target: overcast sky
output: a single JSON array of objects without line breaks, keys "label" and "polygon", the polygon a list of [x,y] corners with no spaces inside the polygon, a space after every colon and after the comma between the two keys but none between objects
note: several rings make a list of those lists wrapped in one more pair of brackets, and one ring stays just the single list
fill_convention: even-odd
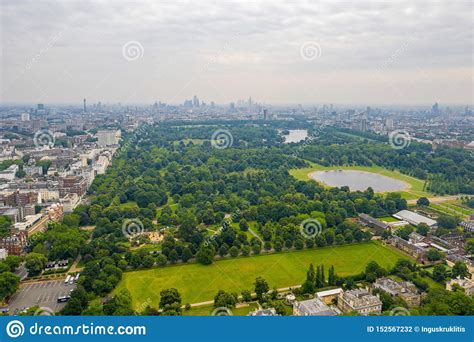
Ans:
[{"label": "overcast sky", "polygon": [[55,103],[59,102],[80,103],[84,97],[90,102],[151,103],[155,101],[179,103],[195,94],[206,102],[226,103],[251,96],[257,101],[268,103],[299,103],[390,104],[473,103],[473,6],[471,1],[330,1],[324,2],[304,1],[188,1],[95,1],[1,0],[1,102]]}]

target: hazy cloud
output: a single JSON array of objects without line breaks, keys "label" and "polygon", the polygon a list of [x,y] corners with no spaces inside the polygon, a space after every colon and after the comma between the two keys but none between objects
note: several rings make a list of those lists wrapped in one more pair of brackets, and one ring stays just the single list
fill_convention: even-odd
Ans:
[{"label": "hazy cloud", "polygon": [[[1,102],[79,102],[85,96],[91,101],[152,102],[156,100],[179,102],[196,94],[208,101],[223,103],[250,96],[259,101],[278,103],[395,103],[399,104],[443,102],[472,103],[473,87],[472,2],[376,1],[293,1],[289,2],[261,1],[54,1],[42,0],[32,1],[4,0],[1,4],[2,56]],[[131,61],[123,56],[122,47],[130,41],[138,41],[143,48],[142,56]],[[310,60],[301,57],[301,46],[309,41],[320,47],[318,57]]]}]

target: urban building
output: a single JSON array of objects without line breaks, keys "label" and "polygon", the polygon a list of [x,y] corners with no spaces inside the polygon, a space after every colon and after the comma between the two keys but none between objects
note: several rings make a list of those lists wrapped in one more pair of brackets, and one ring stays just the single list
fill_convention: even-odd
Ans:
[{"label": "urban building", "polygon": [[317,292],[315,296],[327,304],[332,304],[333,302],[337,302],[337,299],[339,295],[343,292],[342,288],[338,288],[334,289]]},{"label": "urban building", "polygon": [[385,231],[390,231],[390,228],[391,229],[389,225],[366,214],[362,213],[360,214],[359,215],[359,221],[361,224],[374,230],[376,234],[380,235]]},{"label": "urban building", "polygon": [[424,260],[427,252],[428,251],[426,243],[415,244],[401,238],[395,235],[394,235],[387,241],[392,245],[397,248],[403,251],[420,261]]},{"label": "urban building", "polygon": [[293,315],[298,316],[336,316],[337,312],[328,306],[325,302],[318,298],[307,300],[298,302],[298,301],[294,302],[293,307]]},{"label": "urban building", "polygon": [[435,228],[437,224],[438,223],[434,220],[427,217],[411,211],[407,210],[402,210],[393,215],[393,217],[397,218],[397,219],[405,221],[415,226],[416,226],[421,223],[425,223],[426,224],[431,228]]},{"label": "urban building", "polygon": [[377,279],[373,285],[374,289],[380,289],[386,292],[392,296],[398,296],[406,302],[410,308],[414,307],[419,306],[421,301],[421,297],[416,287],[413,283],[407,281],[399,282],[387,277]]},{"label": "urban building", "polygon": [[465,232],[474,232],[474,220],[468,220],[460,223],[460,227],[461,225],[462,229],[463,227]]},{"label": "urban building", "polygon": [[117,145],[118,144],[120,140],[121,134],[120,130],[99,130],[96,135],[98,139],[98,144],[100,147],[113,146]]},{"label": "urban building", "polygon": [[62,177],[60,178],[59,187],[60,196],[63,197],[69,194],[74,193],[79,196],[83,196],[87,190],[87,181],[84,177],[80,176],[76,176],[70,175],[71,176]]},{"label": "urban building", "polygon": [[449,280],[446,284],[446,290],[451,291],[453,291],[453,287],[455,284],[464,289],[465,294],[469,296],[473,296],[474,294],[474,283],[472,280],[458,277],[459,278]]},{"label": "urban building", "polygon": [[19,232],[19,233],[0,239],[0,249],[4,249],[6,250],[8,255],[22,255],[24,252],[24,250],[27,245],[27,233],[25,232]]},{"label": "urban building", "polygon": [[6,180],[7,181],[11,181],[15,179],[17,171],[19,170],[19,166],[15,164],[11,165],[6,169],[1,171],[0,172],[0,179]]},{"label": "urban building", "polygon": [[248,314],[248,316],[278,316],[275,309],[273,308],[269,308],[265,309],[260,309],[253,311]]},{"label": "urban building", "polygon": [[373,313],[380,314],[382,310],[382,303],[378,296],[375,296],[369,293],[368,289],[356,289],[348,291],[341,292],[339,296],[337,305],[341,310],[346,312],[355,311],[362,315],[367,315]]}]

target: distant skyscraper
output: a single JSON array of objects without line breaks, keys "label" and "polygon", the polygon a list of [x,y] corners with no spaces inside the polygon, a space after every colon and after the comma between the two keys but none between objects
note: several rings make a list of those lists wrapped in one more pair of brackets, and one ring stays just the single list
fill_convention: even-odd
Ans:
[{"label": "distant skyscraper", "polygon": [[367,119],[365,117],[361,117],[360,121],[359,122],[359,130],[363,132],[366,132],[367,130]]},{"label": "distant skyscraper", "polygon": [[86,101],[85,97],[83,100],[83,111],[86,112],[87,112]]},{"label": "distant skyscraper", "polygon": [[37,104],[36,114],[41,115],[45,114],[46,112],[44,105],[44,104],[39,103],[41,104]]},{"label": "distant skyscraper", "polygon": [[394,128],[394,122],[393,118],[386,118],[385,123],[385,127],[386,125],[387,130],[393,130]]},{"label": "distant skyscraper", "polygon": [[432,112],[434,115],[438,115],[439,113],[439,105],[440,104],[436,103],[432,106]]},{"label": "distant skyscraper", "polygon": [[198,107],[200,106],[199,101],[199,100],[196,95],[194,95],[193,100],[193,105],[194,107]]},{"label": "distant skyscraper", "polygon": [[235,111],[235,104],[236,103],[232,102],[230,104],[230,111],[233,112]]},{"label": "distant skyscraper", "polygon": [[265,109],[263,111],[264,120],[266,121],[268,118],[268,111],[269,110]]},{"label": "distant skyscraper", "polygon": [[21,121],[30,121],[30,114],[26,112],[25,112],[21,114]]}]

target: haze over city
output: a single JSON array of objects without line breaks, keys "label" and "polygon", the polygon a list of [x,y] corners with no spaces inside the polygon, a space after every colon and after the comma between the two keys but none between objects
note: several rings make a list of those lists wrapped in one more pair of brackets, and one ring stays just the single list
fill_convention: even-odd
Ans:
[{"label": "haze over city", "polygon": [[341,0],[196,0],[0,0],[0,342],[17,338],[21,341],[86,341],[216,341],[277,342],[322,340],[332,342],[398,340],[405,342],[474,341],[474,144],[473,1]]},{"label": "haze over city", "polygon": [[472,38],[472,2],[423,2],[401,1],[394,3],[329,1],[314,3],[310,1],[282,2],[146,1],[91,2],[87,1],[5,1],[1,2],[1,103],[72,103],[80,105],[83,97],[92,102],[152,103],[159,100],[168,103],[180,103],[196,94],[207,101],[223,104],[251,96],[262,103],[283,104],[306,104],[323,103],[372,105],[381,104],[411,105],[435,103],[469,105],[473,103]]}]

